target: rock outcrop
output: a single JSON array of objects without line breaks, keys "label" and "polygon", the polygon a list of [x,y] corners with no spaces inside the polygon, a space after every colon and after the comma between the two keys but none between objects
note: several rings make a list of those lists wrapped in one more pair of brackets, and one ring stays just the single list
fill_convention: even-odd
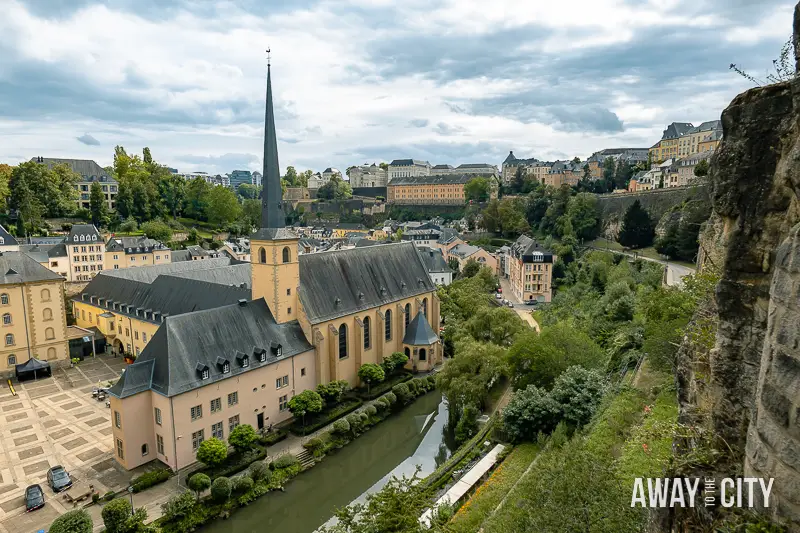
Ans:
[{"label": "rock outcrop", "polygon": [[[712,230],[705,232],[701,248],[720,252],[704,256],[722,271],[716,290],[718,321],[716,341],[705,364],[709,373],[701,377],[693,374],[691,361],[682,365],[684,372],[679,375],[679,399],[684,420],[703,409],[716,436],[733,450],[732,458],[748,476],[774,478],[773,497],[765,513],[790,525],[790,531],[800,531],[800,79],[752,89],[736,97],[722,114],[724,140],[711,162]],[[800,39],[800,4],[795,12],[795,40]],[[697,387],[695,381],[702,379],[705,386]],[[690,357],[692,350],[681,350]]]}]

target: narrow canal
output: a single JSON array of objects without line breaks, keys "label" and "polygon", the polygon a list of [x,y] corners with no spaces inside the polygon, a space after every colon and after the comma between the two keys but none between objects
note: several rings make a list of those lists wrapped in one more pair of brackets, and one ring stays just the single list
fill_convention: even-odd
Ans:
[{"label": "narrow canal", "polygon": [[373,428],[353,442],[289,483],[285,492],[272,492],[249,506],[238,510],[227,520],[218,520],[203,529],[203,533],[244,533],[270,531],[285,531],[295,533],[310,533],[330,520],[335,510],[356,501],[363,501],[367,494],[378,491],[393,476],[412,475],[417,465],[421,467],[421,476],[427,475],[448,458],[455,445],[445,431],[447,419],[447,406],[438,392],[432,392],[418,399],[414,404]]}]

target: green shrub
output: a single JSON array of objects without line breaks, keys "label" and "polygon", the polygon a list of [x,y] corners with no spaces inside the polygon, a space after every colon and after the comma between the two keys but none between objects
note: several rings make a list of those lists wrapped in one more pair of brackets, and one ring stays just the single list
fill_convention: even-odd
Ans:
[{"label": "green shrub", "polygon": [[99,493],[93,492],[95,493],[92,493],[91,499],[93,503],[97,503],[100,499],[100,497]]},{"label": "green shrub", "polygon": [[394,392],[390,392],[383,396],[388,402],[390,406],[396,403],[397,401],[397,396]]},{"label": "green shrub", "polygon": [[409,381],[414,376],[409,372],[404,371],[402,372],[391,376],[387,375],[385,380],[380,383],[373,385],[368,389],[364,388],[360,388],[355,391],[358,396],[365,400],[372,400],[380,397],[390,390],[394,385]]},{"label": "green shrub", "polygon": [[259,441],[262,445],[266,446],[270,446],[275,444],[285,439],[289,434],[288,430],[284,429],[278,429],[268,433],[266,435],[259,437]]},{"label": "green shrub", "polygon": [[190,492],[182,492],[179,494],[173,495],[168,501],[161,505],[162,513],[165,520],[170,521],[181,519],[189,515],[197,503]]},{"label": "green shrub", "polygon": [[211,484],[211,480],[209,476],[205,474],[201,473],[196,473],[189,478],[188,485],[191,490],[195,491],[195,492],[199,500],[200,493],[210,488]]},{"label": "green shrub", "polygon": [[349,423],[351,431],[355,433],[360,429],[362,425],[361,420],[357,413],[352,413],[346,417],[346,421]]},{"label": "green shrub", "polygon": [[408,404],[413,399],[413,395],[408,384],[404,383],[396,385],[392,388],[392,392],[395,396],[398,403],[402,405]]},{"label": "green shrub", "polygon": [[131,485],[135,494],[141,491],[163,482],[169,479],[171,475],[170,470],[162,468],[145,473],[131,480]]},{"label": "green shrub", "polygon": [[436,379],[435,375],[431,374],[425,377],[429,384],[429,388],[431,389],[435,388],[436,383]]},{"label": "green shrub", "polygon": [[214,501],[218,503],[225,503],[230,497],[232,489],[232,484],[229,478],[221,476],[213,480],[210,488],[211,496]]},{"label": "green shrub", "polygon": [[268,468],[265,462],[261,460],[252,462],[248,468],[249,476],[256,482],[257,482],[271,475],[271,473]]},{"label": "green shrub", "polygon": [[251,425],[247,424],[240,424],[234,428],[234,430],[230,432],[228,439],[228,443],[236,449],[240,453],[251,448],[258,438],[257,434]]},{"label": "green shrub", "polygon": [[49,529],[50,532],[57,533],[91,533],[93,530],[93,522],[88,512],[83,509],[74,509],[63,514],[54,520]]},{"label": "green shrub", "polygon": [[132,514],[132,509],[128,499],[120,498],[110,502],[103,507],[101,514],[107,533],[120,533],[124,532],[126,523]]},{"label": "green shrub", "polygon": [[368,423],[369,421],[369,416],[366,412],[362,411],[358,413],[359,418],[362,426]]},{"label": "green shrub", "polygon": [[253,488],[254,484],[253,479],[247,476],[240,476],[233,479],[232,486],[232,492],[237,494],[241,494],[245,493],[249,491]]},{"label": "green shrub", "polygon": [[222,464],[214,468],[208,467],[202,469],[197,472],[207,474],[212,480],[218,476],[231,477],[247,468],[252,462],[263,459],[267,454],[265,448],[259,446],[240,453],[231,453],[228,457]]},{"label": "green shrub", "polygon": [[344,435],[350,432],[350,426],[349,422],[345,419],[341,419],[336,421],[333,425],[333,432],[340,435]]},{"label": "green shrub", "polygon": [[[341,403],[337,405],[332,409],[323,412],[313,417],[307,417],[305,428],[305,433],[312,433],[330,424],[336,420],[359,408],[363,404],[362,400],[355,398],[350,399],[346,399]],[[297,435],[302,435],[304,434],[301,422],[294,422],[290,428],[293,433]]]},{"label": "green shrub", "polygon": [[312,438],[302,446],[306,449],[314,453],[324,447],[324,442],[319,438]]},{"label": "green shrub", "polygon": [[114,499],[116,495],[115,496],[115,492],[111,491],[108,491],[103,497],[104,501],[110,501]]},{"label": "green shrub", "polygon": [[285,454],[278,457],[273,463],[275,470],[287,468],[295,465],[299,463],[299,460],[293,455],[289,454]]},{"label": "green shrub", "polygon": [[213,467],[219,466],[224,462],[228,455],[228,448],[226,444],[218,438],[213,437],[203,441],[198,448],[196,456],[198,460],[208,466]]},{"label": "green shrub", "polygon": [[[416,378],[415,378],[405,383],[405,385],[408,389],[411,395],[416,396],[420,394],[419,384]],[[395,389],[393,386],[393,392]],[[400,396],[400,394],[397,395]]]},{"label": "green shrub", "polygon": [[373,405],[368,405],[364,410],[364,411],[368,416],[373,417],[377,415],[377,408]]}]

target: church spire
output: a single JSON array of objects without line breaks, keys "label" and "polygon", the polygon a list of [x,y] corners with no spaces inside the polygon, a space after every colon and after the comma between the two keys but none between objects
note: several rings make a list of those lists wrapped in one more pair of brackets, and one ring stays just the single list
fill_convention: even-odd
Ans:
[{"label": "church spire", "polygon": [[261,229],[278,228],[284,228],[285,224],[282,202],[282,193],[280,171],[278,159],[277,140],[275,126],[271,80],[270,50],[267,48],[268,60],[268,67],[266,101],[264,143],[262,184],[262,202]]}]

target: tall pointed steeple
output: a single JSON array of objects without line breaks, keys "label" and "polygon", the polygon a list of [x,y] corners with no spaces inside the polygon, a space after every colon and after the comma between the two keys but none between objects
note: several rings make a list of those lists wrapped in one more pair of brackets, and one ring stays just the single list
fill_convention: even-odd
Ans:
[{"label": "tall pointed steeple", "polygon": [[282,194],[276,135],[271,82],[271,64],[268,56],[268,67],[266,101],[262,183],[263,187],[262,198],[261,228],[281,228],[285,227],[282,203]]}]

